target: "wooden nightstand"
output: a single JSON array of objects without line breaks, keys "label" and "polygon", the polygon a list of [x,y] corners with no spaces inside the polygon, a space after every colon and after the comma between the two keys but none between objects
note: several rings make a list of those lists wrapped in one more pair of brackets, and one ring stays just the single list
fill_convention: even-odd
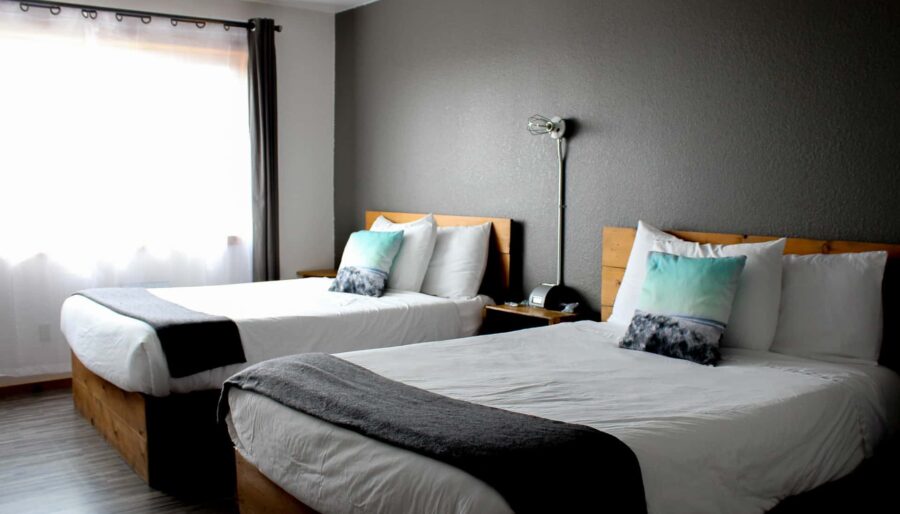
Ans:
[{"label": "wooden nightstand", "polygon": [[303,270],[297,271],[297,276],[300,278],[310,278],[314,277],[335,278],[337,274],[337,270],[333,269],[320,269],[318,270]]},{"label": "wooden nightstand", "polygon": [[484,320],[481,333],[485,334],[498,333],[537,327],[554,325],[559,323],[576,321],[580,319],[578,313],[567,313],[529,306],[509,306],[503,304],[485,306]]}]

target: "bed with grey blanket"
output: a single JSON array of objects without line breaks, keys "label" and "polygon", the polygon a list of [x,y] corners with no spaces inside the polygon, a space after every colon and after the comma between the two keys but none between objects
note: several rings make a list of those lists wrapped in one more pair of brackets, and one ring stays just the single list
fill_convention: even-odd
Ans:
[{"label": "bed with grey blanket", "polygon": [[147,323],[154,329],[159,339],[171,376],[178,378],[227,365],[247,362],[236,323],[227,317],[208,314],[191,310],[158,297],[144,288],[93,288],[74,293],[83,296],[118,313]]},{"label": "bed with grey blanket", "polygon": [[564,423],[453,399],[391,380],[340,358],[324,354],[304,354],[262,362],[239,372],[225,382],[219,405],[219,417],[222,422],[228,413],[228,394],[231,387],[251,391],[311,416],[363,435],[452,465],[482,480],[500,493],[515,512],[610,512],[621,513],[646,512],[641,471],[636,457],[629,447],[614,437],[587,426]]}]

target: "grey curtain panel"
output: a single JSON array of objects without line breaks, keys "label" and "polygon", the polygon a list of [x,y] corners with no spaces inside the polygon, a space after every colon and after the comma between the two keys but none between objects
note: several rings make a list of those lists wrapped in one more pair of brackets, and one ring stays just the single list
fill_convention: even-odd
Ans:
[{"label": "grey curtain panel", "polygon": [[253,234],[253,281],[276,280],[280,278],[278,209],[277,108],[275,39],[275,24],[273,19],[252,19],[253,28],[247,31],[249,40],[249,97],[252,158]]}]

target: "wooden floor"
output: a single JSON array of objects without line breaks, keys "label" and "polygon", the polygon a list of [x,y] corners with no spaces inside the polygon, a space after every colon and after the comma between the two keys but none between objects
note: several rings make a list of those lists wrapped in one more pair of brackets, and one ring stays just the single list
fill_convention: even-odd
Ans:
[{"label": "wooden floor", "polygon": [[233,501],[192,502],[172,497],[152,489],[138,477],[88,422],[75,411],[70,390],[58,390],[34,394],[0,398],[0,513],[45,513],[56,512],[101,514],[106,513],[236,513]]},{"label": "wooden floor", "polygon": [[[152,513],[213,513],[236,514],[233,501],[193,502],[176,498],[152,489],[136,475],[90,424],[75,411],[70,390],[53,390],[46,392],[0,398],[0,514],[15,513],[131,514]],[[848,493],[833,486],[825,494],[811,493],[818,508],[811,510],[796,502],[784,502],[775,512],[782,514],[806,512],[897,512],[896,478],[900,469],[900,460],[895,446],[891,450],[881,452],[882,458],[872,460],[869,467],[874,471],[863,477],[858,473],[833,485],[852,483],[857,492]]]}]

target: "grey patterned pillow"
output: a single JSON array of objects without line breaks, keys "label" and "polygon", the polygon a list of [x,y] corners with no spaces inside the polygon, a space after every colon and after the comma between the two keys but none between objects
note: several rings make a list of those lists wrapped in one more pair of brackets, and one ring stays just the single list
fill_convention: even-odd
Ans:
[{"label": "grey patterned pillow", "polygon": [[361,268],[350,266],[340,268],[332,284],[328,291],[351,293],[377,297],[382,295],[387,283],[388,275],[380,270]]},{"label": "grey patterned pillow", "polygon": [[649,352],[675,358],[687,360],[706,365],[713,365],[720,360],[719,343],[723,332],[718,330],[703,335],[695,330],[696,326],[692,326],[679,319],[664,315],[658,315],[636,310],[625,336],[619,344],[623,348]]},{"label": "grey patterned pillow", "polygon": [[635,313],[620,346],[627,349],[640,350],[714,366],[720,358],[719,345],[726,328],[740,277],[746,261],[746,256],[717,258],[691,258],[652,251],[648,254],[647,273]]},{"label": "grey patterned pillow", "polygon": [[379,297],[384,292],[392,265],[400,249],[403,239],[403,231],[380,232],[364,231],[359,231],[351,234],[345,248],[337,275],[329,290],[332,291]]}]

